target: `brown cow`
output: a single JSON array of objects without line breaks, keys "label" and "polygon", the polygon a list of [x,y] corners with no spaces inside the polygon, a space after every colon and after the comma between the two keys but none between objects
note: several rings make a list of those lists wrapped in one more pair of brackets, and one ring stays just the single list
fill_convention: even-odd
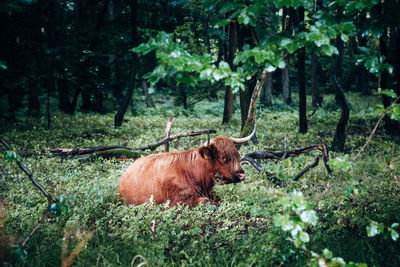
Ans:
[{"label": "brown cow", "polygon": [[239,161],[240,157],[235,145],[246,142],[255,134],[255,127],[252,132],[248,137],[240,138],[231,138],[223,136],[212,139],[209,144],[187,151],[156,154],[138,159],[128,167],[121,177],[118,188],[120,198],[124,199],[128,203],[138,205],[146,202],[151,198],[157,203],[164,203],[168,201],[170,206],[174,206],[178,203],[188,204],[191,208],[201,202],[204,203],[209,202],[215,204],[215,199],[213,195],[213,188],[216,176],[220,176],[225,183],[235,183],[245,180],[245,175]]}]

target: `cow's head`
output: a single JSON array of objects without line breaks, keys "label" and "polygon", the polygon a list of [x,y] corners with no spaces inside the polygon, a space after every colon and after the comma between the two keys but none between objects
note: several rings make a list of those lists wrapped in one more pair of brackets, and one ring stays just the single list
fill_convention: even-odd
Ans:
[{"label": "cow's head", "polygon": [[245,174],[243,169],[240,163],[240,156],[236,147],[235,144],[241,144],[249,141],[255,132],[256,128],[254,126],[253,132],[249,136],[241,138],[232,138],[223,136],[215,138],[205,144],[204,146],[200,147],[200,153],[203,158],[207,160],[210,160],[215,172],[221,176],[222,176],[224,183],[236,183],[245,180]]}]

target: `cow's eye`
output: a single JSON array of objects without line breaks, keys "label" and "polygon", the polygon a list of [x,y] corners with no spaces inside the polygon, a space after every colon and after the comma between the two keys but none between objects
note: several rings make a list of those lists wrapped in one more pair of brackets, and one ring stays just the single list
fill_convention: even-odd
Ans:
[{"label": "cow's eye", "polygon": [[221,161],[224,162],[226,161],[226,157],[223,155],[221,155],[220,158]]}]

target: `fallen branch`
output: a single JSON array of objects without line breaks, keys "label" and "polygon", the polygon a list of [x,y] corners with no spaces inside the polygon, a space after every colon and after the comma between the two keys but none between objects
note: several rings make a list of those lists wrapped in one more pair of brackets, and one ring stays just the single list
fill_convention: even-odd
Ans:
[{"label": "fallen branch", "polygon": [[[35,180],[32,174],[22,163],[19,158],[15,158],[16,162],[19,167],[29,178],[34,185],[35,186],[41,191],[43,195],[47,198],[48,204],[47,208],[43,214],[41,219],[38,223],[33,229],[27,237],[26,237],[21,246],[23,249],[29,240],[37,230],[41,227],[48,217],[50,213],[51,207],[52,204],[56,202],[56,199],[50,194],[46,191],[42,185]],[[10,150],[11,148],[8,144],[4,139],[0,137],[1,142],[6,148]]]},{"label": "fallen branch", "polygon": [[[327,148],[325,144],[323,145],[314,145],[294,150],[287,150],[286,144],[284,151],[277,151],[273,149],[268,149],[260,151],[255,151],[247,154],[240,159],[241,163],[247,163],[253,166],[258,172],[262,172],[261,168],[255,159],[269,160],[273,160],[278,161],[283,160],[287,158],[300,156],[300,155],[308,152],[317,150],[321,151],[321,155],[317,156],[315,161],[304,169],[298,174],[295,176],[294,181],[296,181],[303,175],[310,170],[318,165],[320,158],[322,158],[324,162],[325,167],[328,173],[333,172],[327,164],[329,157]],[[282,185],[282,181],[277,178],[273,176],[266,176],[270,181],[277,185]]]},{"label": "fallen branch", "polygon": [[303,175],[310,170],[318,165],[320,158],[320,156],[317,156],[315,161],[313,163],[309,165],[298,174],[295,176],[294,181],[296,181]]},{"label": "fallen branch", "polygon": [[184,137],[201,135],[209,133],[216,133],[216,130],[207,130],[195,131],[184,133],[177,134],[172,136],[165,137],[165,138],[153,144],[147,145],[142,147],[134,148],[129,148],[125,146],[100,146],[96,147],[78,148],[62,148],[50,149],[49,152],[57,156],[72,156],[83,155],[115,149],[123,149],[131,151],[137,151],[154,150],[158,147],[171,141],[177,139]]},{"label": "fallen branch", "polygon": [[[257,162],[253,159],[249,157],[243,156],[240,161],[242,165],[243,164],[246,163],[252,165],[258,172],[262,173],[263,171],[262,169]],[[267,179],[271,181],[273,183],[279,186],[282,186],[283,182],[281,180],[274,176],[270,173],[266,173],[267,175]]]}]

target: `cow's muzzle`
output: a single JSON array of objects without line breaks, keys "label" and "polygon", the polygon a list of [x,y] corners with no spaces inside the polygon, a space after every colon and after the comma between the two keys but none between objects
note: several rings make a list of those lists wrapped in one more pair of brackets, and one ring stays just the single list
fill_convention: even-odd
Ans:
[{"label": "cow's muzzle", "polygon": [[242,181],[245,180],[245,174],[243,170],[241,171],[240,171],[236,173],[232,176],[232,178],[231,182],[233,183],[237,183]]}]

